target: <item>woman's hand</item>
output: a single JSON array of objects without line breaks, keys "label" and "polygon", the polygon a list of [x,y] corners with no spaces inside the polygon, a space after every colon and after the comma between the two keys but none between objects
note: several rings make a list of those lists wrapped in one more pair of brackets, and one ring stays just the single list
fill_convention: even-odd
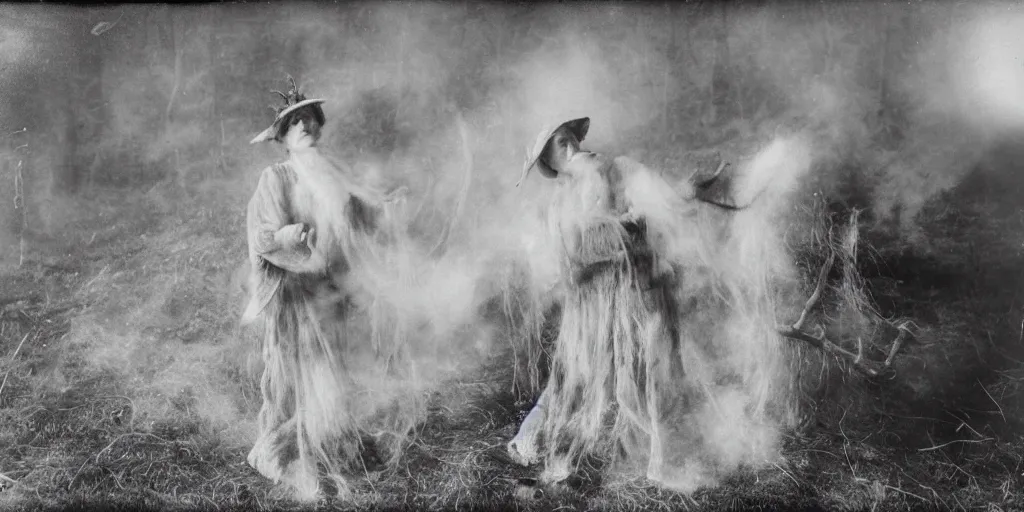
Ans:
[{"label": "woman's hand", "polygon": [[311,249],[310,242],[312,238],[313,230],[307,231],[305,223],[297,223],[282,227],[276,232],[275,237],[276,241],[286,250],[294,250]]},{"label": "woman's hand", "polygon": [[314,229],[304,224],[299,223],[285,226],[274,233],[275,242],[279,245],[277,249],[259,254],[275,265],[287,271],[295,273],[324,273],[327,268],[327,262],[321,251],[315,250],[316,244],[316,234]]}]

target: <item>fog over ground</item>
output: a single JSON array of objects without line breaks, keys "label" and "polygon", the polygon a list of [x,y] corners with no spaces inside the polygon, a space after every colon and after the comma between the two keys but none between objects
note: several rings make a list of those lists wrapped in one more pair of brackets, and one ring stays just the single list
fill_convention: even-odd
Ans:
[{"label": "fog over ground", "polygon": [[[291,75],[308,97],[324,98],[327,121],[321,146],[380,189],[409,188],[406,214],[413,237],[426,248],[440,238],[464,196],[446,258],[434,264],[405,295],[437,326],[430,334],[445,350],[423,377],[428,389],[453,372],[470,371],[506,348],[492,321],[476,318],[485,301],[500,290],[507,260],[526,261],[539,287],[556,272],[545,265],[539,213],[553,186],[536,174],[516,189],[526,149],[544,124],[590,116],[589,149],[632,156],[677,183],[689,176],[688,151],[720,149],[740,174],[756,169],[801,167],[791,205],[807,204],[815,192],[831,197],[859,191],[848,205],[864,209],[863,227],[925,253],[939,251],[923,229],[919,213],[974,172],[991,147],[1024,134],[1024,9],[1014,2],[891,4],[878,2],[821,4],[799,2],[719,4],[585,3],[535,5],[359,2],[327,5],[315,3],[82,7],[0,4],[0,119],[4,119],[0,183],[0,266],[13,270],[24,256],[44,260],[41,247],[70,230],[85,208],[117,217],[142,200],[161,205],[161,230],[145,233],[147,250],[178,259],[147,284],[145,295],[111,269],[85,292],[119,297],[74,321],[68,340],[88,367],[137,385],[136,405],[152,417],[177,414],[172,397],[191,394],[198,412],[243,444],[251,441],[253,396],[240,396],[236,376],[244,374],[250,341],[222,317],[214,336],[179,344],[160,335],[185,309],[237,314],[243,305],[232,291],[208,292],[191,275],[215,258],[218,280],[245,262],[243,211],[261,169],[286,157],[281,145],[247,143],[274,119],[270,108]],[[798,240],[813,229],[795,214],[781,230]],[[181,228],[167,219],[196,223],[201,216],[209,232]],[[181,255],[210,247],[207,261]],[[59,375],[48,386],[72,386]],[[125,203],[110,201],[113,189]],[[469,129],[460,133],[457,115]]]}]

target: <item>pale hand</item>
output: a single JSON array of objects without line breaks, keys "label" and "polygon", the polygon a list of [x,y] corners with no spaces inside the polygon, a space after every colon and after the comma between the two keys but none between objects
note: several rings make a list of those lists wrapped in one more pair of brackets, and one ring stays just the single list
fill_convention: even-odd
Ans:
[{"label": "pale hand", "polygon": [[284,226],[277,232],[275,237],[282,246],[287,249],[298,249],[305,245],[307,245],[313,230],[307,233],[305,224],[300,223]]}]

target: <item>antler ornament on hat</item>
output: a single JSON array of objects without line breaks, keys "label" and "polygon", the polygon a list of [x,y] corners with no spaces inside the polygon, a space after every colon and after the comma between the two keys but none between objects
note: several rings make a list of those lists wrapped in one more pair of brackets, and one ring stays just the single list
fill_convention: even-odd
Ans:
[{"label": "antler ornament on hat", "polygon": [[310,105],[324,103],[325,99],[307,99],[305,95],[300,92],[293,77],[288,74],[288,78],[290,85],[290,89],[287,94],[276,90],[270,90],[280,96],[284,101],[284,105],[280,107],[270,106],[276,113],[276,118],[272,125],[263,131],[251,140],[249,144],[254,144],[274,139],[282,120],[290,113],[300,108]]}]

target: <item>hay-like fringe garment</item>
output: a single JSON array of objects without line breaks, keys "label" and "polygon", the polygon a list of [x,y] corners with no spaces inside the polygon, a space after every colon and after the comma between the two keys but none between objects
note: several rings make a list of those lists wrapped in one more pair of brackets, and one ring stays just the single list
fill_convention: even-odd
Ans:
[{"label": "hay-like fringe garment", "polygon": [[551,376],[542,397],[544,481],[561,481],[589,454],[646,468],[646,476],[669,487],[688,490],[707,482],[721,471],[770,458],[777,425],[792,422],[791,380],[782,346],[774,329],[776,284],[787,279],[791,264],[771,223],[770,204],[739,216],[687,199],[647,169],[629,159],[589,159],[597,165],[560,179],[548,216],[553,244],[560,247],[563,295],[560,328],[553,356]]},{"label": "hay-like fringe garment", "polygon": [[[392,458],[424,407],[418,393],[406,391],[414,387],[415,373],[407,346],[407,331],[402,314],[376,291],[400,283],[405,266],[394,260],[403,248],[387,202],[380,195],[360,188],[314,149],[293,151],[289,160],[265,170],[248,208],[248,227],[254,298],[263,332],[261,348],[265,367],[261,382],[264,403],[258,417],[258,438],[247,461],[270,479],[291,485],[302,498],[313,498],[320,489],[320,469],[341,495],[348,491],[343,474],[361,468],[361,435],[374,434],[380,444],[390,444]],[[274,238],[279,229],[297,222],[313,228],[314,248],[281,246]]]}]

